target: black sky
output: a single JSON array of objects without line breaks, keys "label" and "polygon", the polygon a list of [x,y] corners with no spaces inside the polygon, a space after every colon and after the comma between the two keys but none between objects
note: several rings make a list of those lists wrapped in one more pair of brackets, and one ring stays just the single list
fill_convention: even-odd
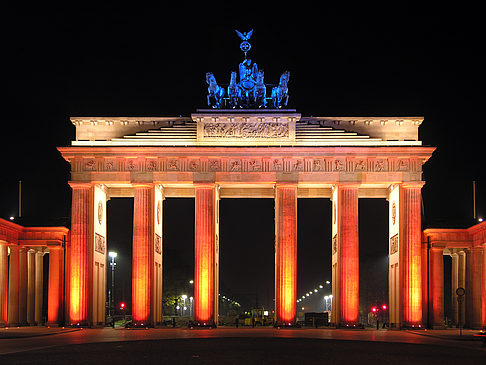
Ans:
[{"label": "black sky", "polygon": [[[74,137],[74,128],[69,121],[69,116],[187,116],[204,105],[206,91],[205,72],[212,71],[220,83],[226,83],[242,56],[234,29],[242,31],[254,30],[249,57],[265,70],[265,81],[276,82],[284,70],[290,70],[290,106],[307,116],[425,116],[419,135],[424,144],[439,147],[424,169],[424,226],[469,226],[472,218],[472,181],[477,180],[478,216],[486,216],[486,193],[483,107],[484,93],[484,34],[479,10],[460,5],[430,9],[424,8],[352,6],[302,6],[297,9],[280,4],[270,9],[251,3],[233,7],[205,3],[197,9],[185,3],[178,7],[142,8],[136,6],[106,5],[83,5],[78,7],[38,6],[34,8],[23,5],[6,9],[3,25],[3,83],[4,90],[0,147],[2,159],[0,217],[17,216],[17,183],[23,181],[23,215],[36,223],[70,215],[69,167],[56,150],[56,146],[67,146]],[[267,272],[265,262],[273,263],[273,201],[231,201],[222,202],[221,232],[222,284],[236,296],[255,289],[260,276],[264,278],[259,296],[266,297],[274,272]],[[322,200],[299,202],[299,290],[307,291],[318,282],[329,278],[329,202]],[[165,202],[166,249],[184,252],[192,248],[193,216],[190,211],[191,201]],[[360,213],[362,255],[386,255],[386,233],[365,219],[381,210],[380,220],[385,220],[386,204],[383,200],[381,208],[363,201]],[[117,230],[115,214],[111,220],[114,241],[123,241],[126,234]],[[190,226],[181,236],[172,228]],[[121,218],[129,226],[130,212]],[[242,261],[251,263],[237,270]],[[247,250],[259,252],[250,256]],[[189,254],[183,260],[193,260]]]}]

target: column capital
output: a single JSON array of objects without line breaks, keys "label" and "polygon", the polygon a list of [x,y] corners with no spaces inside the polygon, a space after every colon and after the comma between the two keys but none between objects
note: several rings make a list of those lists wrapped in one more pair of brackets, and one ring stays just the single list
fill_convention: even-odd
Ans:
[{"label": "column capital", "polygon": [[94,185],[92,184],[87,182],[69,181],[68,183],[72,189],[88,189],[92,187]]},{"label": "column capital", "polygon": [[154,187],[155,185],[154,183],[136,182],[132,182],[131,184],[133,188],[142,188],[149,189]]},{"label": "column capital", "polygon": [[403,188],[416,188],[421,189],[425,184],[425,182],[423,181],[408,181],[400,184]]}]

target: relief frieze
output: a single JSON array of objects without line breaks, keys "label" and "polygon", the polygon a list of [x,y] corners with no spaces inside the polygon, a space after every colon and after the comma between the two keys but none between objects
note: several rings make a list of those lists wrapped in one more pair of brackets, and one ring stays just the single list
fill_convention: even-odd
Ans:
[{"label": "relief frieze", "polygon": [[104,236],[101,235],[97,233],[95,233],[95,251],[102,254],[105,254],[106,249],[105,240]]},{"label": "relief frieze", "polygon": [[401,158],[390,162],[385,158],[363,158],[353,159],[325,157],[292,158],[280,157],[272,157],[266,158],[258,157],[254,158],[248,157],[236,158],[226,157],[205,159],[201,157],[193,158],[189,157],[147,158],[122,158],[118,159],[112,158],[93,158],[89,159],[85,158],[77,159],[71,163],[72,171],[77,172],[81,171],[128,172],[144,171],[151,172],[161,171],[172,172],[202,172],[206,171],[215,172],[275,172],[279,171],[292,172],[391,172],[409,172],[420,171],[420,165],[413,160]]},{"label": "relief frieze", "polygon": [[248,122],[239,123],[231,122],[217,122],[215,123],[205,123],[203,126],[203,138],[258,138],[289,138],[289,123],[265,122],[250,123]]}]

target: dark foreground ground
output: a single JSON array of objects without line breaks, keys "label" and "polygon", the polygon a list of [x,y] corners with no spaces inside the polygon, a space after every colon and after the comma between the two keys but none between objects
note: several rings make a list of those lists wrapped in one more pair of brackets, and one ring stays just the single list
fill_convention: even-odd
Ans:
[{"label": "dark foreground ground", "polygon": [[410,365],[429,364],[486,364],[486,352],[482,348],[470,349],[427,344],[419,344],[361,341],[297,338],[240,338],[198,338],[90,343],[53,347],[37,350],[0,355],[0,364],[116,364],[263,364],[406,364]]}]

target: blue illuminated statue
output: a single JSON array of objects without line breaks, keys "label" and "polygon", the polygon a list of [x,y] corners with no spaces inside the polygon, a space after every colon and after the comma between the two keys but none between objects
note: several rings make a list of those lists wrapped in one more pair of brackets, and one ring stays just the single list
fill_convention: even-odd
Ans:
[{"label": "blue illuminated statue", "polygon": [[[279,108],[286,107],[288,102],[288,83],[290,74],[287,70],[281,76],[279,85],[268,85],[271,89],[271,97],[267,97],[267,86],[264,82],[264,71],[258,69],[257,63],[252,63],[251,59],[247,58],[247,54],[251,47],[249,40],[253,33],[253,30],[242,33],[236,30],[237,35],[243,40],[239,48],[244,52],[245,58],[239,65],[238,72],[233,71],[230,78],[230,82],[227,88],[227,96],[225,96],[225,89],[217,84],[216,80],[213,74],[209,72],[206,75],[206,80],[209,86],[207,99],[209,106],[216,109],[231,108],[233,109],[238,108],[247,109],[272,107],[273,108]],[[239,75],[239,83],[237,78]]]},{"label": "blue illuminated statue", "polygon": [[287,84],[289,80],[290,72],[286,71],[281,75],[279,84],[277,87],[273,87],[271,97],[273,104],[273,108],[281,108],[287,105],[288,99],[288,89]]},{"label": "blue illuminated statue", "polygon": [[212,73],[208,72],[207,74],[206,72],[206,81],[209,85],[208,90],[208,95],[207,97],[208,101],[208,105],[209,105],[214,108],[221,108],[224,96],[224,88],[223,88],[218,85],[214,76]]}]

